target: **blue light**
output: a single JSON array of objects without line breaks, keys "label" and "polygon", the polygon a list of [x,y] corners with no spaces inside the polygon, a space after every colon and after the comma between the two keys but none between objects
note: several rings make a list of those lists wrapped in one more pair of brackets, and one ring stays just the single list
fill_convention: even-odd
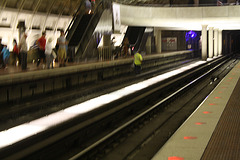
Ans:
[{"label": "blue light", "polygon": [[194,31],[190,30],[192,31],[187,32],[185,36],[186,40],[187,41],[188,41],[195,38],[197,35]]}]

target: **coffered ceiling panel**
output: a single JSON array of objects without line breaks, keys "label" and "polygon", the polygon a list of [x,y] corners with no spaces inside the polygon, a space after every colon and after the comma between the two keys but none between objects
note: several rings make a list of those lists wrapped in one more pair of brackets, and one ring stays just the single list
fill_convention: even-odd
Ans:
[{"label": "coffered ceiling panel", "polygon": [[28,11],[33,12],[33,14],[40,12],[41,13],[49,14],[53,14],[69,16],[73,15],[76,11],[80,5],[80,3],[84,0],[0,0],[0,11],[3,10],[8,9],[20,11]]}]

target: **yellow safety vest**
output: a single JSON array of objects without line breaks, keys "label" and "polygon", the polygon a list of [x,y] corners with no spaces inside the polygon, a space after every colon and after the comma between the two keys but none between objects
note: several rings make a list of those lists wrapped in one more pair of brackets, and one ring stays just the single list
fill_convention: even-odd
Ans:
[{"label": "yellow safety vest", "polygon": [[134,56],[134,64],[137,65],[141,65],[143,59],[142,58],[141,54],[137,52]]}]

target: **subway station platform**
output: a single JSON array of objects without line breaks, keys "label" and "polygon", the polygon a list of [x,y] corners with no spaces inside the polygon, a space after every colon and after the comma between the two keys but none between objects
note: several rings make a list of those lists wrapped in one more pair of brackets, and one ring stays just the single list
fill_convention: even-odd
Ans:
[{"label": "subway station platform", "polygon": [[[38,68],[36,65],[36,63],[28,63],[27,66],[27,70],[22,70],[20,65],[8,65],[7,68],[1,68],[0,71],[0,76],[3,75],[5,75],[17,73],[23,73],[35,71],[48,70],[46,67],[40,64]],[[133,60],[133,56],[129,56],[127,57],[119,57],[118,59],[104,60],[91,60],[79,62],[67,62],[65,67],[60,67],[63,68],[73,66],[75,67],[83,65],[96,65],[96,63],[106,63],[113,62],[118,63],[118,62],[122,63],[125,61]],[[143,55],[144,60],[148,60],[150,59],[162,57],[162,58],[167,57],[176,56],[174,55],[179,55],[193,52],[190,50],[186,50],[184,51],[176,51],[159,53],[155,53],[147,55]],[[53,69],[60,68],[58,63],[56,62],[55,61],[53,65],[54,67],[49,70]]]},{"label": "subway station platform", "polygon": [[[28,68],[26,71],[22,71],[20,66],[11,66],[9,65],[7,69],[0,69],[0,104],[7,104],[22,101],[25,99],[33,98],[40,95],[44,95],[50,93],[56,92],[70,88],[74,88],[85,85],[85,84],[103,80],[115,77],[119,77],[124,75],[133,73],[133,68],[131,67],[133,63],[133,55],[128,57],[101,61],[87,61],[72,63],[67,63],[65,67],[57,67],[60,66],[56,63],[54,69],[44,69],[40,66],[41,67],[37,68],[36,63],[28,63]],[[154,67],[159,67],[170,64],[179,63],[183,61],[187,63],[189,61],[196,59],[196,53],[191,50],[180,51],[170,52],[158,54],[143,55],[143,63],[142,68],[146,69]]]},{"label": "subway station platform", "polygon": [[240,63],[238,63],[220,83],[204,101],[173,135],[152,159],[153,160],[221,160],[239,160],[240,158],[240,101],[239,97],[240,93]]}]

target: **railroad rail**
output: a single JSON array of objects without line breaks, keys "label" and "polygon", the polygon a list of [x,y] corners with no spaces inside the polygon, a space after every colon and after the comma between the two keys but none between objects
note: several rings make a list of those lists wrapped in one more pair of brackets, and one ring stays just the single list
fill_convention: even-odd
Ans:
[{"label": "railroad rail", "polygon": [[[143,124],[159,112],[163,112],[166,107],[178,97],[195,86],[200,84],[200,80],[205,79],[210,76],[211,82],[217,82],[219,78],[224,76],[229,70],[225,68],[233,65],[236,60],[234,60],[230,57],[222,57],[210,62],[200,63],[190,69],[186,67],[182,67],[183,71],[178,73],[172,70],[173,76],[169,76],[169,72],[156,77],[148,78],[145,82],[150,83],[151,80],[156,82],[146,87],[140,83],[137,85],[132,84],[132,87],[141,87],[126,95],[118,99],[115,99],[109,103],[105,103],[100,107],[93,110],[87,113],[81,114],[65,121],[61,123],[56,124],[47,130],[33,135],[29,138],[23,140],[3,148],[0,151],[0,158],[13,159],[17,159],[21,158],[28,159],[32,159],[38,157],[38,159],[51,159],[56,158],[61,159],[65,159],[69,158],[74,159],[89,159],[101,155],[100,158],[106,151],[106,146],[114,143],[116,139],[121,139],[122,135],[128,135],[128,133]],[[224,66],[224,70],[220,68]],[[166,79],[159,80],[164,77]],[[107,102],[109,99],[105,99]],[[129,156],[133,154],[128,154]]]}]

